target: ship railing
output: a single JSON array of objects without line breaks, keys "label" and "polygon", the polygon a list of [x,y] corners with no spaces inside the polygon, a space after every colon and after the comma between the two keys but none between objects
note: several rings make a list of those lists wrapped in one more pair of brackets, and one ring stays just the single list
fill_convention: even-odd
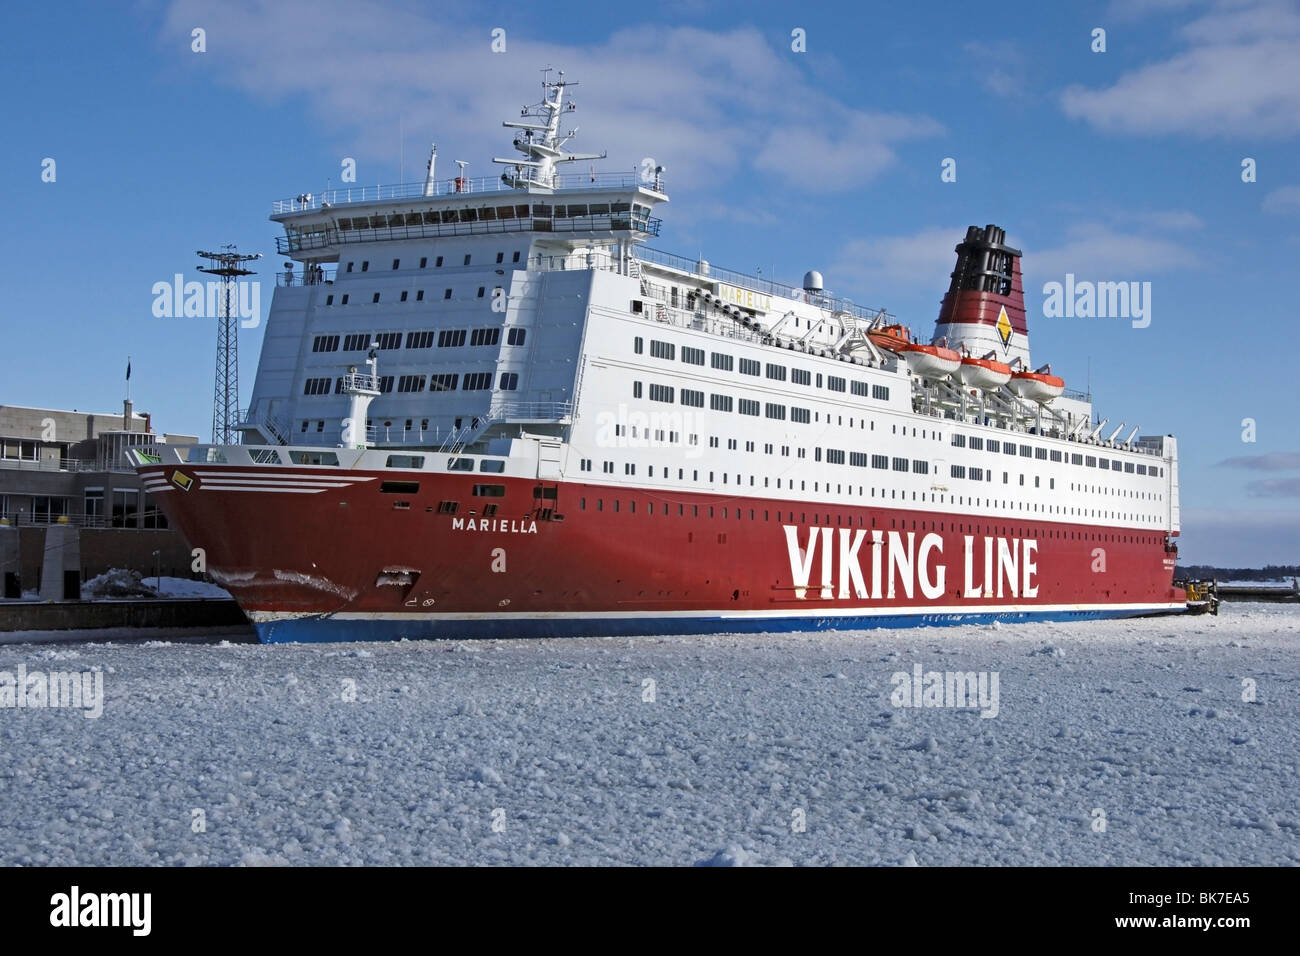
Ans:
[{"label": "ship railing", "polygon": [[326,268],[319,266],[310,266],[303,269],[295,270],[287,270],[275,273],[275,284],[279,287],[300,287],[332,284],[335,280],[338,267]]},{"label": "ship railing", "polygon": [[596,232],[628,232],[658,237],[662,222],[659,218],[640,219],[630,216],[578,216],[570,218],[533,218],[502,220],[480,220],[469,222],[426,222],[361,229],[336,229],[332,227],[277,237],[277,253],[283,255],[328,248],[335,245],[411,239],[527,232],[577,233]]},{"label": "ship railing", "polygon": [[[306,193],[272,203],[272,215],[278,215],[310,211],[337,206],[395,200],[432,198],[452,195],[505,192],[529,196],[546,196],[546,193],[532,193],[512,186],[498,176],[485,177],[461,177],[435,182],[430,190],[423,182],[366,186],[355,186],[327,190],[319,194]],[[653,181],[643,181],[637,173],[611,173],[589,174],[555,174],[551,188],[558,190],[601,190],[642,187],[662,193],[662,188]]]},{"label": "ship railing", "polygon": [[896,316],[883,309],[873,309],[854,304],[850,299],[805,291],[797,285],[746,274],[715,266],[708,263],[643,246],[633,249],[633,255],[642,262],[660,265],[686,273],[703,285],[720,282],[775,296],[816,305],[830,312],[844,311],[870,322],[880,317],[886,324],[896,321]]},{"label": "ship railing", "polygon": [[377,376],[367,373],[348,373],[342,376],[338,391],[343,392],[351,390],[379,392],[379,384]]},{"label": "ship railing", "polygon": [[571,419],[573,412],[573,403],[558,401],[494,401],[490,407],[486,418],[488,422],[553,423],[566,423]]}]

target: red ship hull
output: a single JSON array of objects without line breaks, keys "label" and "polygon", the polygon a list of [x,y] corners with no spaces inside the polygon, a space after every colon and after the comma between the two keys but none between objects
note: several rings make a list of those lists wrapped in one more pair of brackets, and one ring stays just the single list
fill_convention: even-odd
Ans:
[{"label": "red ship hull", "polygon": [[[1101,618],[1182,611],[1186,595],[1172,585],[1174,559],[1160,530],[892,508],[872,503],[851,506],[649,488],[421,472],[318,470],[202,465],[160,467],[139,468],[169,519],[203,555],[207,570],[242,605],[263,641],[606,635],[864,628],[1008,620]],[[475,496],[489,477],[498,497]]]}]

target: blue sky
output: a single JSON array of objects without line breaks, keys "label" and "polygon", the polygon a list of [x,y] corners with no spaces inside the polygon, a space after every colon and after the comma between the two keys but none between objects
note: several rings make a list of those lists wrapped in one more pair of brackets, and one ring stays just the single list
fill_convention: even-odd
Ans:
[{"label": "blue sky", "polygon": [[[133,356],[132,396],[160,429],[209,435],[215,340],[212,321],[153,318],[151,286],[179,272],[196,279],[194,250],[230,243],[264,253],[262,277],[279,269],[269,202],[338,183],[343,158],[356,159],[359,185],[420,179],[430,140],[439,142],[440,171],[465,158],[471,175],[492,175],[491,156],[511,154],[501,121],[537,99],[541,66],[557,66],[579,81],[576,150],[611,153],[600,170],[630,170],[648,156],[665,166],[669,203],[656,247],[795,282],[811,267],[823,271],[828,287],[865,305],[884,305],[928,338],[964,227],[995,221],[1022,250],[1033,354],[1077,388],[1090,382],[1099,414],[1180,437],[1185,560],[1233,564],[1300,563],[1300,440],[1295,423],[1295,264],[1300,245],[1300,6],[1280,0],[1131,0],[1125,3],[894,4],[885,17],[874,4],[672,3],[641,5],[277,2],[24,5],[8,9],[0,60],[5,96],[0,164],[11,198],[3,244],[3,403],[104,410],[120,408],[126,355]],[[1069,273],[1086,280],[1151,282],[1151,321],[1044,317],[1042,286]],[[250,393],[262,329],[240,333],[242,398]],[[956,182],[941,182],[943,159],[956,160]],[[1242,159],[1255,160],[1256,182],[1242,182]],[[191,50],[193,29],[206,30],[206,52]],[[505,53],[491,51],[493,29],[505,29]],[[44,158],[56,160],[56,181],[41,181]],[[805,30],[806,51],[793,51],[793,30]],[[1242,441],[1245,418],[1255,420],[1255,442]],[[1095,28],[1105,29],[1105,52],[1093,52]]]}]

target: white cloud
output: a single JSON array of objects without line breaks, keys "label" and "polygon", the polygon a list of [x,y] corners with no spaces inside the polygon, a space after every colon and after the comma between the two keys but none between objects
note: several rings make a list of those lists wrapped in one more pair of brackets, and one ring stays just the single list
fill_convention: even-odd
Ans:
[{"label": "white cloud", "polygon": [[507,53],[491,53],[489,26],[467,26],[452,14],[425,12],[393,1],[358,8],[338,0],[212,5],[196,0],[177,0],[167,14],[168,43],[187,37],[196,22],[208,26],[208,53],[192,59],[240,91],[275,104],[306,104],[321,128],[338,139],[339,149],[378,171],[396,166],[398,117],[407,132],[408,167],[419,169],[430,139],[440,143],[440,155],[471,160],[470,176],[497,176],[501,170],[486,159],[513,155],[499,121],[517,115],[521,104],[538,100],[541,65],[559,66],[580,83],[574,92],[582,133],[570,147],[581,152],[610,152],[600,170],[634,169],[646,156],[667,167],[667,189],[710,189],[744,172],[803,178],[801,185],[822,191],[851,190],[894,163],[899,144],[943,131],[935,120],[848,106],[809,84],[795,58],[752,27],[712,30],[647,22],[586,46],[541,42],[522,29],[506,28]]},{"label": "white cloud", "polygon": [[946,290],[949,276],[955,265],[955,247],[965,236],[967,225],[953,225],[940,227],[929,227],[909,235],[871,237],[852,240],[845,245],[836,261],[827,271],[827,281],[858,291],[884,288],[886,283],[889,291],[905,287]]},{"label": "white cloud", "polygon": [[1213,10],[1182,28],[1181,35],[1190,48],[1165,59],[1126,73],[1107,88],[1091,89],[1076,84],[1064,90],[1060,102],[1066,114],[1106,131],[1146,135],[1183,134],[1201,137],[1227,136],[1288,137],[1300,133],[1300,84],[1295,81],[1300,55],[1300,16],[1293,1],[1241,3],[1224,0]]},{"label": "white cloud", "polygon": [[1278,214],[1287,214],[1300,213],[1300,186],[1292,185],[1278,188],[1268,193],[1263,200],[1262,207],[1266,212]]},{"label": "white cloud", "polygon": [[1065,240],[1059,245],[1026,251],[1022,266],[1027,291],[1032,285],[1048,281],[1060,281],[1066,273],[1073,273],[1077,278],[1103,281],[1146,281],[1152,275],[1197,265],[1199,260],[1192,250],[1171,239],[1120,231],[1109,225],[1097,223],[1081,223],[1067,229]]}]

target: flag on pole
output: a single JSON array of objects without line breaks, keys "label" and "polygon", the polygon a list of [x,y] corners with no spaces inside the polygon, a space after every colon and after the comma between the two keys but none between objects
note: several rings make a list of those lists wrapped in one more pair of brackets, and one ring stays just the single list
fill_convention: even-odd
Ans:
[{"label": "flag on pole", "polygon": [[131,374],[131,362],[129,357],[128,359],[128,364],[126,370],[126,380],[129,381]]}]

